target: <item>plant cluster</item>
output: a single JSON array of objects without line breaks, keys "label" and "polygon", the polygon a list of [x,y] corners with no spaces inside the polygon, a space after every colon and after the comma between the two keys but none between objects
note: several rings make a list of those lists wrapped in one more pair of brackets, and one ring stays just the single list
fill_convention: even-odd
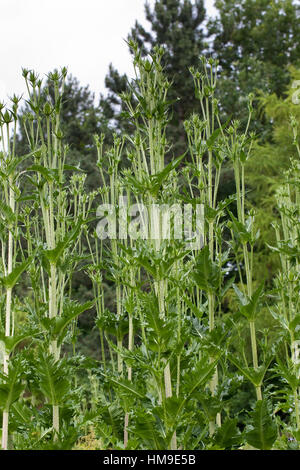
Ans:
[{"label": "plant cluster", "polygon": [[[85,441],[89,448],[140,449],[295,449],[299,449],[299,221],[299,160],[293,161],[277,196],[281,223],[274,226],[278,243],[273,248],[280,258],[281,268],[271,292],[254,279],[254,258],[260,234],[254,210],[247,207],[246,163],[251,157],[255,137],[249,130],[253,107],[251,94],[248,100],[248,123],[243,131],[238,121],[221,122],[219,101],[216,97],[218,61],[201,57],[201,69],[189,68],[200,110],[183,123],[189,146],[184,154],[170,160],[165,158],[173,149],[167,133],[172,105],[167,97],[170,86],[162,65],[163,49],[158,47],[145,59],[134,42],[129,42],[133,52],[136,77],[129,90],[121,95],[133,133],[129,135],[114,134],[113,144],[108,150],[104,146],[104,134],[94,138],[98,156],[99,191],[86,193],[85,175],[80,168],[67,164],[68,150],[61,128],[60,119],[66,70],[48,75],[55,93],[41,94],[42,82],[33,71],[22,70],[28,90],[27,111],[21,122],[31,151],[21,158],[16,152],[19,97],[14,96],[9,110],[1,105],[1,269],[1,338],[3,364],[0,376],[0,405],[2,413],[2,449],[81,449]],[[201,247],[173,237],[176,220],[171,216],[170,234],[166,238],[166,220],[162,211],[156,219],[139,217],[129,224],[127,235],[116,237],[103,239],[95,227],[97,217],[105,215],[108,223],[116,213],[127,227],[131,215],[125,200],[139,206],[188,205],[203,208],[203,223],[201,227]],[[96,310],[95,328],[99,331],[100,360],[88,358],[76,352],[79,315],[92,308]],[[72,285],[74,274],[80,271],[91,279],[94,300],[84,303],[74,302]],[[236,192],[225,199],[219,196],[221,170],[230,164],[234,174]],[[297,123],[292,117],[292,135],[299,154]],[[264,325],[265,315],[275,320],[271,332]],[[200,228],[191,215],[191,238]],[[107,302],[107,290],[115,291],[114,304]],[[123,166],[125,152],[128,164]]]}]

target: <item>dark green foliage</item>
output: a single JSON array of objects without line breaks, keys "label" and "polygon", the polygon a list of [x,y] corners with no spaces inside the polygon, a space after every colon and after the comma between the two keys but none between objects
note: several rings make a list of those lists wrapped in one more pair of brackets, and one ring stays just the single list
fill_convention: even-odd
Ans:
[{"label": "dark green foliage", "polygon": [[[183,126],[184,120],[188,118],[192,112],[199,108],[194,98],[194,87],[190,78],[189,67],[198,65],[199,56],[207,49],[204,27],[205,11],[203,0],[190,1],[174,0],[160,0],[155,2],[153,9],[146,2],[145,7],[146,18],[150,24],[150,32],[137,22],[128,36],[128,40],[136,42],[143,56],[154,51],[154,47],[158,45],[163,47],[165,52],[163,61],[166,77],[172,86],[167,98],[173,103],[171,121],[168,130],[168,136],[173,143],[174,155],[179,155],[185,150],[186,138]],[[109,91],[107,99],[103,99],[102,105],[105,115],[110,119],[117,119],[118,127],[126,131],[131,131],[126,121],[121,119],[122,113],[125,109],[117,95],[127,90],[127,77],[119,75],[116,69],[111,65],[105,84]]]},{"label": "dark green foliage", "polygon": [[51,405],[59,405],[66,401],[67,395],[70,390],[70,384],[67,373],[66,362],[62,360],[58,362],[53,359],[53,357],[41,351],[36,366],[36,371],[39,382],[39,387],[44,396],[46,397]]},{"label": "dark green foliage", "polygon": [[[213,38],[213,43],[211,49],[213,55],[218,58],[222,72],[219,90],[223,110],[227,114],[231,114],[245,123],[246,119],[242,111],[242,104],[249,93],[261,90],[265,93],[275,93],[278,97],[283,95],[290,78],[288,68],[290,64],[299,64],[300,58],[300,50],[299,43],[295,39],[300,35],[299,16],[299,5],[294,0],[278,0],[274,1],[264,0],[217,0],[216,5],[218,14],[216,19],[209,19],[208,28],[209,33]],[[270,138],[270,124],[266,119],[260,120],[257,112],[253,123],[254,129],[260,132],[260,138]]]},{"label": "dark green foliage", "polygon": [[0,404],[2,411],[8,411],[13,403],[17,401],[20,397],[25,387],[23,380],[22,382],[24,368],[26,367],[26,363],[19,357],[10,363],[7,376],[1,373],[0,396]]},{"label": "dark green foliage", "polygon": [[246,439],[249,444],[257,449],[263,450],[267,450],[271,449],[277,437],[277,427],[273,419],[271,418],[268,407],[268,403],[265,401],[258,401],[255,406],[255,408],[251,415],[252,419],[251,425],[251,429],[246,432]]},{"label": "dark green foliage", "polygon": [[[260,148],[234,118],[240,117],[243,124],[256,112],[256,103],[251,96],[242,110],[241,104],[253,86],[282,95],[290,73],[287,63],[296,63],[299,57],[297,11],[293,1],[218,1],[219,19],[209,21],[209,33],[204,32],[205,12],[202,1],[156,0],[153,10],[146,4],[146,15],[152,28],[150,33],[137,23],[128,38],[137,71],[136,80],[130,83],[111,66],[107,77],[108,97],[100,99],[100,111],[95,107],[93,95],[70,76],[63,92],[59,92],[66,71],[50,73],[44,88],[33,72],[22,72],[40,94],[32,94],[20,116],[24,125],[15,144],[20,156],[1,151],[1,177],[0,226],[2,262],[0,268],[0,342],[4,366],[0,376],[0,409],[13,449],[72,449],[81,438],[92,437],[92,449],[199,449],[232,450],[252,447],[261,450],[299,448],[299,366],[298,362],[299,322],[298,307],[299,277],[299,162],[291,160],[289,172],[282,176],[282,187],[276,191],[276,242],[260,242],[260,233],[254,210],[248,211],[249,200],[258,202],[245,181],[252,149],[272,159],[272,142]],[[203,247],[191,248],[183,240],[163,239],[159,222],[159,237],[100,241],[95,232],[95,205],[101,202],[115,204],[118,215],[122,209],[118,197],[124,193],[133,202],[149,204],[174,203],[204,204]],[[261,101],[271,118],[281,119],[274,127],[274,138],[280,153],[295,148],[299,154],[297,117],[292,117],[292,143],[286,138],[291,92],[285,102],[274,95]],[[280,258],[282,272],[263,283],[254,266],[262,245]],[[0,111],[0,124],[4,130],[17,113]],[[213,60],[198,57],[202,51],[218,56],[220,66]],[[108,138],[94,136],[95,150],[91,143],[92,135],[107,130]],[[17,186],[19,164],[25,183]],[[216,96],[214,80],[220,74],[220,86]],[[269,138],[270,121],[260,137]],[[206,40],[215,34],[210,51]],[[262,163],[254,163],[254,178]],[[257,120],[253,128],[260,129],[263,122]],[[87,357],[75,354],[87,348]],[[224,95],[221,104],[214,98]],[[88,189],[100,190],[88,195]],[[77,344],[82,332],[83,344]],[[273,41],[271,31],[278,31]]]}]

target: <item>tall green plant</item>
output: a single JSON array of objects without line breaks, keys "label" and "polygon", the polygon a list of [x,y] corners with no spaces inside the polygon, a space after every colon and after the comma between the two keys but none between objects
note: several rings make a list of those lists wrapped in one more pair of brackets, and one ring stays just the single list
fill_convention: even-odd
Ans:
[{"label": "tall green plant", "polygon": [[[8,379],[10,352],[7,343],[8,338],[13,339],[15,326],[14,324],[15,318],[13,307],[13,299],[12,297],[13,289],[19,277],[28,266],[30,261],[17,264],[17,260],[20,256],[21,252],[19,244],[20,242],[19,215],[19,206],[18,202],[21,194],[19,187],[20,183],[19,177],[20,173],[18,166],[22,160],[15,155],[16,135],[18,106],[21,99],[15,96],[12,99],[12,110],[7,109],[1,104],[0,126],[1,130],[1,141],[2,145],[1,156],[1,198],[0,202],[1,216],[1,284],[5,291],[4,347],[3,358],[3,373]],[[8,445],[8,427],[10,402],[8,400],[3,410],[2,433],[2,448],[7,451]]]},{"label": "tall green plant", "polygon": [[[33,164],[26,169],[30,182],[35,190],[34,194],[41,208],[34,215],[35,225],[27,227],[29,237],[34,240],[32,246],[40,252],[41,262],[32,276],[33,286],[36,298],[36,307],[39,312],[44,311],[43,305],[48,304],[46,315],[47,320],[39,318],[40,324],[44,330],[48,352],[55,362],[59,363],[62,342],[67,331],[66,327],[84,310],[91,307],[90,303],[85,304],[83,308],[67,302],[72,274],[78,262],[78,257],[81,253],[81,245],[80,236],[90,204],[88,197],[84,197],[83,192],[84,177],[67,179],[67,173],[81,170],[66,164],[66,156],[69,148],[62,141],[63,136],[60,127],[60,117],[64,84],[67,72],[65,68],[61,73],[53,72],[48,76],[53,85],[54,93],[54,101],[49,95],[46,101],[41,94],[42,82],[35,73],[25,70],[23,72],[29,95],[28,105],[32,111],[23,118],[23,124],[33,155]],[[64,397],[60,395],[59,401],[52,401],[52,412],[54,436],[58,435],[60,427],[59,408]]]},{"label": "tall green plant", "polygon": [[[292,393],[292,405],[295,417],[296,431],[299,435],[300,420],[299,407],[299,319],[299,272],[300,268],[299,253],[299,234],[300,192],[300,168],[299,159],[291,159],[289,170],[286,171],[284,182],[276,191],[276,199],[280,216],[280,224],[275,222],[274,226],[276,234],[277,246],[273,249],[279,254],[281,265],[281,270],[276,279],[276,289],[278,297],[278,304],[269,308],[274,318],[280,323],[282,330],[282,338],[285,345],[284,349],[285,353],[283,358],[278,355],[277,362],[277,370],[280,376],[284,378]],[[293,134],[293,141],[299,158],[300,152],[298,132],[298,124],[294,116],[291,116],[291,123]]]}]

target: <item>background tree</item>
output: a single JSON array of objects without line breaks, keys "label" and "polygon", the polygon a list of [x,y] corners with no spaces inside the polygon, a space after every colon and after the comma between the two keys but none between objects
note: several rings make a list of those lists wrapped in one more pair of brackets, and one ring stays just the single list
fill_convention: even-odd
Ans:
[{"label": "background tree", "polygon": [[[300,64],[300,45],[297,39],[300,34],[300,7],[299,2],[291,0],[216,0],[215,5],[218,13],[216,18],[211,18],[208,23],[208,35],[213,38],[211,46],[211,53],[220,61],[221,79],[219,83],[219,94],[222,98],[222,107],[226,116],[230,114],[244,123],[247,117],[243,115],[244,102],[247,94],[261,90],[265,93],[274,94],[281,98],[290,79],[288,66]],[[258,100],[254,104],[256,111],[251,127],[259,133],[261,139],[268,139],[271,134],[271,122],[258,115]]]},{"label": "background tree", "polygon": [[[65,85],[62,100],[61,117],[61,129],[63,133],[64,141],[70,145],[69,154],[71,163],[78,166],[87,173],[86,188],[89,190],[98,188],[98,181],[95,177],[94,165],[97,160],[96,152],[93,141],[93,135],[105,131],[107,127],[107,120],[95,102],[95,95],[90,89],[88,85],[84,87],[80,85],[79,80],[71,75],[68,75]],[[20,155],[27,153],[29,149],[24,127],[20,125],[17,141],[17,150]],[[47,91],[48,90],[52,98],[54,94],[53,86],[50,80],[47,78],[41,85],[41,95],[46,101]],[[28,113],[29,108],[28,103],[20,112],[21,117]]]},{"label": "background tree", "polygon": [[[300,65],[300,46],[297,38],[300,34],[300,3],[292,0],[216,0],[217,17],[208,19],[207,34],[211,38],[210,53],[219,60],[220,70],[217,93],[223,113],[223,122],[230,117],[239,120],[241,129],[247,126],[247,115],[244,111],[248,93],[254,93],[253,114],[249,128],[257,134],[257,145],[253,157],[247,164],[247,198],[249,205],[255,208],[261,233],[257,246],[257,265],[255,271],[257,279],[271,281],[276,270],[278,259],[267,247],[267,243],[272,244],[275,240],[271,223],[276,215],[274,192],[288,163],[293,150],[291,139],[287,131],[288,121],[287,113],[294,107],[290,96],[295,90],[291,90],[291,80],[297,78],[297,69]],[[225,166],[221,176],[221,189],[228,194],[232,192],[233,172]]]},{"label": "background tree", "polygon": [[298,136],[300,132],[300,107],[298,103],[299,97],[299,84],[296,89],[293,85],[300,82],[300,70],[292,66],[288,69],[291,77],[290,83],[286,86],[282,97],[278,97],[275,93],[261,96],[260,101],[261,107],[267,119],[273,123],[272,134],[269,142],[257,143],[253,158],[249,160],[246,167],[249,193],[248,198],[249,203],[256,211],[257,224],[260,228],[261,235],[257,247],[256,265],[255,270],[258,280],[272,280],[276,271],[279,267],[278,254],[271,251],[267,245],[275,246],[276,238],[272,222],[280,217],[275,196],[276,190],[282,183],[284,179],[284,173],[289,167],[291,158],[297,158],[297,152],[293,138],[291,123],[291,116],[294,116],[298,126]]},{"label": "background tree", "polygon": [[[144,57],[157,45],[164,47],[165,51],[162,63],[168,80],[173,83],[168,96],[169,100],[173,102],[173,112],[170,124],[170,137],[177,137],[173,150],[175,154],[182,153],[185,142],[185,133],[182,122],[194,111],[199,107],[195,99],[194,86],[188,67],[199,65],[199,55],[203,54],[207,47],[204,22],[205,18],[204,0],[156,0],[152,10],[149,3],[145,2],[145,12],[146,18],[150,24],[150,30],[147,30],[137,21],[128,36],[128,40],[132,40],[137,43]],[[121,120],[123,108],[118,94],[125,91],[128,80],[125,75],[120,75],[114,67],[110,65],[109,72],[104,83],[108,89],[108,95],[101,103],[104,114],[111,119],[116,120],[121,128],[127,130],[126,123]]]}]

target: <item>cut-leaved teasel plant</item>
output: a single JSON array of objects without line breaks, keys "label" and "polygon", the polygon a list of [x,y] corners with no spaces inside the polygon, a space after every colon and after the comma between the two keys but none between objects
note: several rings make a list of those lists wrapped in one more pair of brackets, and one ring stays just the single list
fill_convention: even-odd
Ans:
[{"label": "cut-leaved teasel plant", "polygon": [[[176,165],[172,164],[167,169],[164,162],[166,150],[165,128],[166,124],[166,93],[169,86],[162,75],[160,63],[161,57],[161,51],[153,57],[153,63],[142,60],[135,46],[135,64],[137,71],[137,79],[130,95],[123,95],[124,100],[128,107],[128,113],[136,128],[134,139],[129,139],[133,146],[133,150],[128,154],[132,168],[132,173],[125,170],[122,183],[117,174],[117,165],[120,157],[111,159],[108,175],[109,188],[107,188],[103,173],[102,178],[103,192],[106,196],[104,204],[111,203],[115,210],[118,204],[119,216],[122,210],[120,202],[125,195],[126,200],[125,215],[125,226],[127,222],[127,208],[130,202],[137,204],[144,204],[148,207],[159,202],[158,192],[165,178]],[[120,269],[120,254],[116,240],[111,240],[111,247],[112,260],[114,264],[114,270],[117,276],[116,283],[117,318],[121,318],[120,311],[122,305],[121,282],[125,286],[126,298],[125,303],[128,315],[128,352],[133,350],[133,326],[132,297],[135,293],[136,284],[140,277],[139,273],[144,264],[135,261],[134,265],[125,262],[125,268]],[[162,321],[165,317],[165,300],[167,284],[167,279],[161,278],[157,272],[152,285],[156,294],[159,308],[159,317]],[[172,388],[170,366],[165,360],[163,384],[158,384],[158,392],[161,401],[172,396]],[[149,242],[149,248],[160,254],[161,246],[160,220],[157,225],[143,227],[142,231],[156,235]],[[128,246],[127,237],[121,236],[122,249],[127,255],[135,250],[136,238],[133,233],[135,229],[132,225],[129,229],[131,240]],[[128,410],[126,410],[125,418],[124,441],[126,447],[128,440]],[[144,319],[140,316],[140,323],[143,339],[147,345],[145,330]],[[138,193],[137,187],[146,184],[144,196]],[[118,371],[122,373],[122,365],[120,353],[118,350]],[[128,381],[132,380],[132,367],[128,365]],[[176,448],[175,433],[170,447]],[[122,345],[122,337],[116,342],[119,349]],[[99,168],[102,173],[101,162]],[[98,139],[98,152],[100,147]],[[136,305],[140,303],[137,298]]]},{"label": "cut-leaved teasel plant", "polygon": [[[135,56],[134,62],[136,73],[135,83],[131,90],[132,95],[122,95],[127,106],[130,117],[135,124],[136,130],[134,144],[134,152],[132,158],[133,176],[128,175],[127,179],[137,203],[145,205],[150,211],[150,217],[142,221],[143,229],[142,238],[146,238],[145,244],[150,252],[153,251],[155,257],[161,257],[163,262],[169,262],[168,271],[172,271],[172,264],[176,262],[176,257],[168,260],[167,247],[163,242],[164,222],[164,216],[159,210],[155,214],[155,208],[163,203],[172,201],[171,191],[176,192],[176,180],[172,172],[180,162],[181,156],[166,166],[166,155],[168,148],[166,137],[166,127],[168,120],[168,107],[167,94],[170,84],[163,75],[161,63],[163,50],[157,49],[150,59],[143,60],[135,45],[133,45]],[[155,265],[152,270],[152,283],[158,306],[158,316],[161,321],[165,321],[167,314],[166,301],[170,288],[168,284],[168,276]],[[174,394],[170,362],[168,358],[162,358],[163,368],[163,379],[158,387],[159,395],[159,402],[164,406],[164,402]],[[170,443],[170,448],[174,450],[177,448],[176,439],[176,431],[173,432]],[[144,194],[138,194],[136,189],[144,185]],[[132,102],[133,96],[137,104],[135,108]]]},{"label": "cut-leaved teasel plant", "polygon": [[[232,212],[229,212],[231,220],[228,225],[231,231],[232,239],[237,241],[233,244],[237,266],[239,266],[240,283],[242,291],[235,284],[234,288],[241,304],[240,312],[247,318],[249,324],[251,341],[252,361],[254,370],[253,381],[256,391],[257,400],[262,400],[261,383],[262,385],[263,375],[258,373],[259,368],[256,335],[255,321],[259,311],[259,303],[263,290],[263,285],[259,286],[254,292],[253,285],[253,260],[255,244],[259,236],[259,232],[255,227],[255,220],[253,208],[247,215],[246,208],[245,169],[245,165],[247,160],[251,154],[254,136],[247,137],[247,133],[252,113],[252,94],[249,97],[249,114],[247,126],[244,134],[240,135],[238,133],[239,122],[234,121],[232,125],[228,130],[230,142],[233,144],[229,154],[233,164],[236,190],[237,217],[234,216]],[[246,275],[246,289],[240,266],[239,250],[242,250],[242,258]]]},{"label": "cut-leaved teasel plant", "polygon": [[276,368],[278,375],[287,383],[291,393],[285,392],[287,405],[294,416],[294,425],[289,425],[289,430],[298,440],[300,429],[299,394],[300,362],[299,357],[300,342],[299,329],[300,318],[299,313],[300,267],[299,245],[300,233],[299,229],[300,205],[300,152],[298,130],[298,123],[293,115],[290,120],[293,133],[293,141],[296,148],[296,159],[291,159],[290,168],[285,174],[283,184],[276,190],[276,199],[280,216],[280,223],[273,223],[276,234],[277,246],[272,248],[280,255],[281,271],[276,278],[275,285],[278,301],[276,305],[269,307],[273,316],[279,323],[282,329],[281,341],[284,346],[278,351]]},{"label": "cut-leaved teasel plant", "polygon": [[[85,175],[77,168],[66,164],[69,151],[61,131],[61,111],[66,70],[49,74],[46,89],[35,73],[24,70],[29,96],[21,123],[28,138],[27,156],[17,158],[15,132],[7,138],[8,127],[16,128],[18,98],[13,98],[11,112],[1,108],[2,141],[0,177],[2,182],[0,207],[1,263],[1,345],[4,352],[4,368],[0,375],[0,404],[3,419],[2,448],[29,449],[72,449],[80,438],[92,436],[93,445],[116,449],[238,449],[249,445],[258,449],[299,446],[299,363],[298,358],[299,324],[299,163],[294,160],[277,195],[280,224],[276,225],[277,247],[283,268],[275,283],[270,309],[278,327],[276,344],[270,344],[267,329],[260,329],[264,313],[260,306],[265,288],[253,284],[253,262],[258,234],[253,210],[248,211],[245,163],[252,153],[253,139],[246,131],[240,136],[238,122],[221,123],[219,117],[220,104],[215,98],[217,62],[202,58],[201,71],[191,69],[200,110],[185,121],[188,146],[185,155],[174,157],[172,144],[167,138],[172,103],[168,102],[169,83],[164,74],[162,48],[157,48],[145,59],[132,43],[136,75],[127,92],[122,94],[132,134],[124,136],[115,134],[112,146],[107,149],[103,135],[94,138],[98,153],[99,191],[85,194]],[[92,282],[100,340],[99,350],[93,352],[95,360],[79,354],[77,317],[94,303],[79,304],[73,301],[73,280],[79,272],[88,274]],[[235,176],[236,193],[221,200],[224,167]],[[294,138],[297,149],[297,125],[293,123]],[[109,237],[102,239],[103,230],[110,230]],[[178,227],[183,238],[176,238]],[[264,379],[264,400],[261,390]]]},{"label": "cut-leaved teasel plant", "polygon": [[[33,247],[39,251],[41,263],[37,269],[38,275],[32,277],[33,288],[36,296],[36,320],[44,332],[45,341],[41,349],[41,360],[45,367],[45,376],[41,375],[41,385],[48,401],[52,406],[52,414],[54,438],[59,434],[60,427],[59,406],[63,404],[65,394],[53,391],[57,376],[64,376],[64,365],[60,358],[61,345],[68,331],[68,326],[83,312],[92,306],[92,301],[79,306],[69,298],[71,278],[81,254],[81,234],[92,201],[83,193],[85,177],[74,175],[81,170],[66,164],[66,158],[69,148],[61,142],[63,137],[60,125],[60,117],[64,84],[67,72],[65,68],[60,73],[56,71],[47,76],[52,86],[52,93],[45,96],[41,93],[42,82],[34,72],[23,70],[29,96],[27,103],[30,111],[25,115],[23,123],[28,139],[28,143],[33,154],[33,164],[26,168],[27,177],[34,189],[33,195],[40,207],[32,225],[28,219],[27,231],[34,238]],[[75,174],[67,179],[70,172]],[[40,371],[44,370],[42,365]]]},{"label": "cut-leaved teasel plant", "polygon": [[[177,449],[177,421],[181,413],[185,413],[185,405],[190,392],[186,396],[186,384],[181,382],[183,377],[186,382],[188,373],[186,365],[182,367],[186,360],[187,350],[183,347],[187,341],[199,351],[198,377],[194,370],[192,374],[196,384],[205,388],[214,371],[214,378],[210,380],[212,393],[216,387],[216,365],[221,350],[217,348],[204,368],[208,349],[201,351],[200,343],[188,337],[188,332],[192,325],[188,325],[187,320],[191,309],[200,311],[202,307],[200,290],[206,290],[207,285],[200,283],[196,297],[199,302],[195,307],[186,293],[188,278],[194,270],[195,258],[189,245],[177,239],[174,230],[176,223],[176,213],[173,222],[173,229],[168,226],[170,215],[158,210],[167,204],[172,205],[173,209],[182,202],[176,169],[183,160],[184,155],[173,159],[168,165],[166,161],[170,154],[170,146],[165,138],[169,115],[169,104],[167,98],[167,92],[170,85],[164,76],[161,64],[162,50],[158,48],[150,59],[142,59],[138,49],[132,44],[135,55],[136,78],[129,92],[121,95],[128,108],[128,116],[135,127],[134,137],[128,137],[129,143],[127,153],[131,167],[123,172],[124,186],[131,201],[136,202],[139,209],[148,210],[147,217],[143,213],[135,220],[138,230],[131,224],[129,228],[134,242],[129,245],[121,244],[127,266],[131,264],[138,266],[138,278],[134,281],[129,269],[123,271],[120,279],[124,285],[128,285],[127,294],[130,299],[130,290],[134,295],[136,307],[135,312],[140,330],[142,345],[131,353],[131,347],[122,351],[125,362],[129,361],[130,367],[134,358],[141,354],[144,363],[143,367],[149,376],[148,381],[153,384],[154,402],[165,429],[165,437],[155,443],[156,448],[162,448],[162,441],[171,449]],[[215,191],[208,191],[214,180],[212,154],[209,160],[209,171],[204,174],[204,169],[198,167],[196,170],[203,197],[199,201],[212,211],[216,204],[217,182]],[[143,426],[149,427],[150,423],[140,409],[140,412],[130,413],[133,422],[129,427],[134,435],[139,436]],[[219,264],[212,263],[212,269],[217,275],[216,290],[220,287],[222,268],[221,254],[218,252],[214,259],[218,259]],[[210,332],[214,329],[213,284],[208,289],[211,299],[209,310]],[[214,238],[210,246],[214,250],[215,241],[212,226],[213,219],[210,219],[210,232]],[[191,393],[199,392],[196,386],[190,384]],[[141,364],[138,360],[136,375],[140,375]],[[135,288],[142,283],[145,287],[142,292]],[[211,132],[210,125],[206,123],[204,127],[207,132]],[[219,179],[220,165],[217,165],[216,178]],[[118,381],[119,387],[126,388],[124,382]],[[201,256],[205,257],[208,252],[201,249]],[[210,141],[212,146],[220,131]],[[211,435],[214,430],[213,420],[211,420]],[[135,390],[134,382],[128,389]],[[136,395],[142,399],[141,393],[135,391]],[[220,416],[216,417],[220,425]]]},{"label": "cut-leaved teasel plant", "polygon": [[[253,373],[249,369],[248,378],[249,376],[256,390],[257,400],[262,400],[262,392],[261,388],[263,379],[273,355],[270,355],[263,365],[259,365],[258,351],[256,335],[256,319],[260,311],[260,303],[263,292],[263,283],[254,290],[253,285],[253,261],[255,245],[259,235],[259,231],[255,225],[255,212],[252,208],[247,214],[246,201],[245,168],[246,161],[250,157],[254,139],[254,135],[247,136],[248,129],[252,114],[252,104],[253,96],[250,94],[248,103],[249,115],[246,130],[241,136],[238,132],[239,122],[234,121],[232,125],[228,130],[229,137],[228,141],[232,147],[227,149],[233,165],[236,189],[237,217],[229,210],[230,220],[228,226],[231,232],[232,240],[232,246],[239,275],[239,281],[241,289],[236,285],[233,286],[237,296],[241,305],[240,312],[248,321],[250,331]],[[245,272],[246,282],[244,282],[243,272],[240,266],[240,259],[243,263],[243,268]],[[238,361],[230,356],[235,365],[238,365]],[[248,369],[247,362],[244,366]]]},{"label": "cut-leaved teasel plant", "polygon": [[[20,176],[21,174],[20,165],[24,159],[17,157],[15,153],[17,124],[18,118],[17,114],[20,98],[15,96],[11,99],[12,109],[7,109],[1,104],[0,124],[1,134],[0,168],[1,188],[0,204],[1,216],[1,287],[5,293],[5,313],[2,319],[3,331],[1,331],[1,341],[3,345],[3,378],[6,383],[3,392],[4,397],[2,427],[2,448],[7,451],[8,445],[9,409],[12,401],[9,396],[9,391],[13,391],[14,386],[19,374],[18,368],[10,367],[10,355],[14,345],[15,319],[13,289],[20,276],[28,267],[33,258],[24,259],[20,243],[21,237],[19,223],[20,216],[19,211],[19,201],[21,196],[20,183]],[[10,380],[14,376],[14,380]]]},{"label": "cut-leaved teasel plant", "polygon": [[[199,309],[204,300],[203,293],[204,291],[207,299],[209,332],[213,333],[215,326],[215,317],[221,303],[222,267],[226,260],[226,252],[224,258],[222,243],[218,243],[222,232],[222,224],[220,220],[226,204],[218,204],[218,194],[221,171],[223,162],[226,156],[224,140],[222,133],[222,127],[218,115],[218,102],[215,96],[218,61],[211,59],[207,62],[205,57],[201,57],[202,70],[190,69],[193,78],[195,89],[195,95],[199,101],[200,115],[194,115],[184,123],[187,134],[190,154],[192,159],[191,172],[186,174],[192,200],[198,200],[204,206],[204,222],[202,230],[202,239],[204,248],[195,251],[195,270],[193,275],[196,285],[195,300]],[[211,393],[216,395],[218,384],[218,370],[216,369],[210,384]],[[221,415],[219,411],[215,418],[210,421],[210,435],[215,432],[215,423],[221,427]],[[202,275],[205,264],[207,268],[207,275]],[[215,357],[210,357],[212,363]]]},{"label": "cut-leaved teasel plant", "polygon": [[[113,374],[116,370],[120,379],[126,375],[121,352],[125,336],[128,335],[128,350],[131,351],[133,346],[133,321],[131,309],[125,308],[130,304],[126,292],[126,282],[122,282],[126,277],[132,287],[134,283],[133,266],[125,265],[122,261],[122,252],[117,240],[120,237],[126,246],[128,241],[122,236],[122,223],[127,223],[127,207],[129,196],[120,174],[120,165],[124,143],[124,139],[115,134],[112,147],[103,154],[104,135],[94,137],[98,155],[97,165],[99,170],[101,187],[99,191],[101,198],[101,203],[96,211],[97,218],[103,218],[98,223],[95,235],[94,253],[90,241],[89,245],[93,263],[89,272],[93,285],[96,297],[97,319],[97,325],[99,329],[101,345],[103,370],[107,375],[105,353],[105,339],[109,349]],[[114,282],[116,293],[115,303],[116,315],[105,309],[103,285],[103,267],[105,263],[108,270],[108,275]],[[125,408],[124,427],[124,448],[128,445],[128,410]],[[117,363],[115,368],[113,346],[108,337],[113,333],[116,338]],[[132,375],[132,369],[129,365],[127,369],[127,378],[130,383]],[[121,225],[117,228],[117,216]]]}]

